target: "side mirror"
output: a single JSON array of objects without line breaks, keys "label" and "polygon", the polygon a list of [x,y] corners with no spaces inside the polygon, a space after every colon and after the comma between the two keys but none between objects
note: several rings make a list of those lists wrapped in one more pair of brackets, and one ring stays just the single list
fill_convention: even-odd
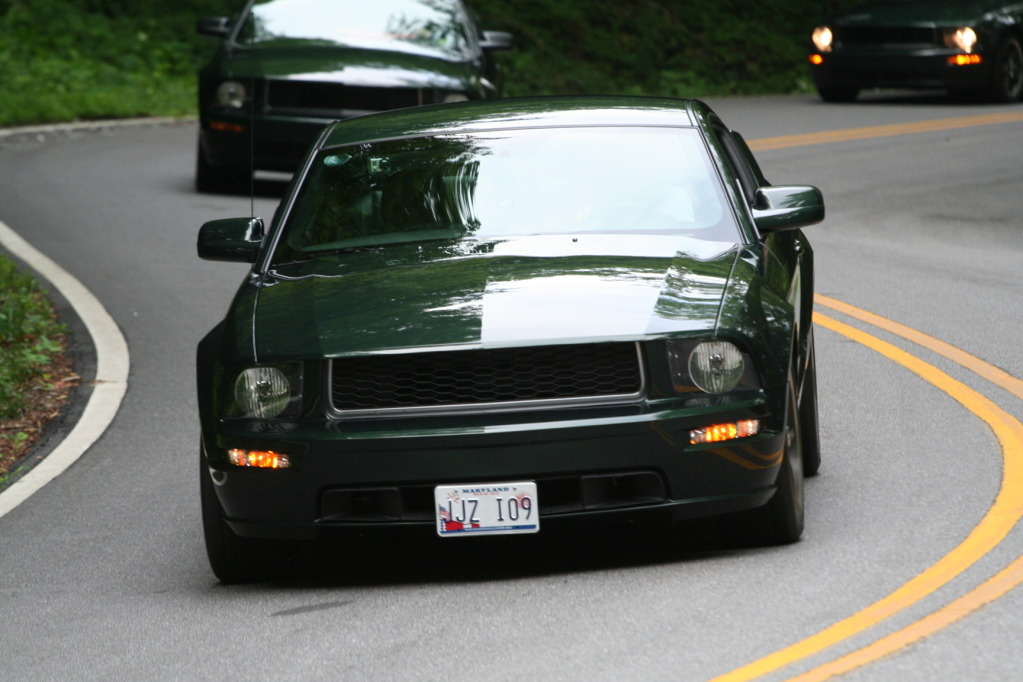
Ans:
[{"label": "side mirror", "polygon": [[510,50],[514,48],[514,37],[511,33],[500,31],[485,31],[482,32],[482,38],[480,42],[480,46],[483,50],[490,51],[497,51]]},{"label": "side mirror", "polygon": [[204,224],[199,231],[197,246],[198,257],[208,260],[254,263],[265,236],[264,224],[262,218],[233,218],[210,221]]},{"label": "side mirror", "polygon": [[197,34],[220,38],[226,38],[230,32],[230,21],[228,17],[205,17],[198,20],[196,27]]},{"label": "side mirror", "polygon": [[776,232],[796,229],[824,221],[825,211],[822,193],[814,186],[769,186],[758,188],[755,193],[755,200],[752,211],[757,228],[762,233]]}]

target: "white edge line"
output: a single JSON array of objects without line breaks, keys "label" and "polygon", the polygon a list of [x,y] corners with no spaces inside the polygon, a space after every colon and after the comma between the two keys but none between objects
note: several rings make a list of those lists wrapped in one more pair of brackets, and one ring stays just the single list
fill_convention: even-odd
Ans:
[{"label": "white edge line", "polygon": [[117,324],[94,295],[70,274],[28,243],[0,220],[0,244],[49,282],[71,305],[83,322],[94,344],[97,364],[94,388],[83,412],[70,433],[42,461],[0,493],[0,519],[72,465],[101,437],[116,415],[126,392],[130,361],[127,344]]}]

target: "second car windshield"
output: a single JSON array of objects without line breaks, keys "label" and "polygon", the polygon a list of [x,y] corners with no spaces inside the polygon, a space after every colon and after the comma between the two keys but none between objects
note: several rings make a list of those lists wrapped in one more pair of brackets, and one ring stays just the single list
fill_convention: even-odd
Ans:
[{"label": "second car windshield", "polygon": [[541,129],[397,139],[320,151],[303,183],[273,259],[277,263],[314,257],[320,252],[442,239],[485,239],[541,234],[615,233],[626,234],[675,234],[712,241],[735,242],[741,239],[698,131],[678,128],[592,128]]},{"label": "second car windshield", "polygon": [[236,41],[242,45],[282,47],[315,44],[396,51],[455,58],[465,54],[467,39],[458,4],[450,0],[264,0],[253,4],[250,16],[246,17]]}]

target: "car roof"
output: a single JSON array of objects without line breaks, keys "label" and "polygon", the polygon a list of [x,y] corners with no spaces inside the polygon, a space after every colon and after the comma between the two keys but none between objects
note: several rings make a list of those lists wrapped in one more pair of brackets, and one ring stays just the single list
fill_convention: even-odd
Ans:
[{"label": "car roof", "polygon": [[547,97],[509,98],[417,107],[378,113],[337,122],[329,126],[320,138],[319,147],[326,148],[373,140],[421,136],[445,133],[467,133],[500,129],[589,126],[700,127],[711,113],[709,107],[698,100],[634,97],[551,96]]}]

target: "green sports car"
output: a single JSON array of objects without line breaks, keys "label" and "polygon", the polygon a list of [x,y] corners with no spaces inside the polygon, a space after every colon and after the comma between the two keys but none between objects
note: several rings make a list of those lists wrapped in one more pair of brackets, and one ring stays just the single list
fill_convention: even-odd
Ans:
[{"label": "green sports car", "polygon": [[235,18],[208,17],[198,21],[198,33],[222,39],[215,56],[198,72],[199,131],[195,178],[196,189],[203,192],[248,191],[253,170],[294,171],[323,128],[332,121],[378,111],[434,103],[497,97],[499,76],[493,52],[512,47],[510,34],[480,30],[471,12],[458,0],[249,0]]},{"label": "green sports car", "polygon": [[743,139],[700,101],[635,98],[561,97],[435,105],[365,116],[333,124],[318,138],[269,224],[255,217],[211,221],[199,230],[199,257],[252,264],[223,321],[200,342],[197,354],[202,509],[207,550],[214,573],[223,581],[255,580],[302,541],[405,534],[446,544],[481,536],[562,532],[579,524],[639,528],[699,517],[733,515],[763,543],[794,543],[803,532],[803,480],[820,466],[812,314],[813,250],[800,228],[823,220],[823,200],[816,187],[769,185]]},{"label": "green sports car", "polygon": [[829,102],[855,101],[861,89],[877,87],[923,89],[944,89],[959,98],[984,99],[999,102],[1016,102],[1023,96],[1023,4],[994,0],[888,0],[853,7],[833,15],[813,30],[810,60],[812,78],[822,99]]}]

